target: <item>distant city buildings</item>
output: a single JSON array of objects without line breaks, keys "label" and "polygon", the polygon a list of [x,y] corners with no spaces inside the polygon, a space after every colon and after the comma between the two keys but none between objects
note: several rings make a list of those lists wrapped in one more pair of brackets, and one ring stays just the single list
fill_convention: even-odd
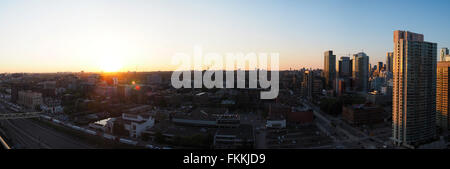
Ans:
[{"label": "distant city buildings", "polygon": [[368,90],[369,70],[369,56],[368,56],[363,52],[359,52],[361,53],[354,54],[353,57],[353,68],[352,76],[354,83],[354,88],[356,91],[367,92]]},{"label": "distant city buildings", "polygon": [[394,76],[393,80],[393,100],[392,111],[393,139],[395,144],[410,147],[415,147],[428,142],[435,138],[436,134],[436,59],[437,43],[425,42],[423,35],[406,31],[394,31],[394,47],[393,72]]},{"label": "distant city buildings", "polygon": [[162,83],[162,77],[160,75],[156,74],[150,74],[152,75],[148,75],[147,78],[147,83],[150,84],[158,85]]},{"label": "distant city buildings", "polygon": [[378,62],[377,66],[377,70],[378,74],[382,74],[381,73],[384,69],[384,67],[383,62]]},{"label": "distant city buildings", "polygon": [[368,93],[366,100],[366,102],[368,102],[377,105],[385,105],[387,103],[391,103],[392,101],[392,92],[389,93],[391,94],[386,94],[387,92],[382,90],[386,90],[387,89],[382,89],[380,93],[379,90],[376,90]]},{"label": "distant city buildings", "polygon": [[25,106],[30,109],[36,109],[36,107],[41,105],[43,102],[42,94],[40,93],[29,91],[19,91],[18,94],[18,103]]},{"label": "distant city buildings", "polygon": [[336,75],[336,55],[333,55],[333,51],[331,50],[324,52],[324,72],[325,82],[326,88],[331,89],[332,89],[335,87]]},{"label": "distant city buildings", "polygon": [[386,71],[389,72],[393,72],[393,54],[395,53],[391,52],[387,52],[386,55]]},{"label": "distant city buildings", "polygon": [[351,62],[350,57],[344,56],[342,56],[339,61],[338,69],[339,71],[339,77],[343,77],[341,78],[347,77],[351,77],[352,73],[352,60]]},{"label": "distant city buildings", "polygon": [[302,89],[302,93],[303,97],[305,97],[309,99],[313,99],[313,97],[321,94],[323,87],[322,80],[314,74],[314,71],[310,70],[306,70],[303,74],[303,80],[301,84]]},{"label": "distant city buildings", "polygon": [[385,84],[385,78],[383,77],[375,76],[377,77],[372,77],[370,83],[371,90],[372,89],[377,91],[381,91],[382,86]]},{"label": "distant city buildings", "polygon": [[337,96],[341,96],[342,95],[347,91],[349,91],[352,85],[352,73],[353,69],[352,68],[353,60],[349,58],[351,57],[346,56],[342,56],[339,61],[338,68],[338,77],[336,83],[336,90]]},{"label": "distant city buildings", "polygon": [[119,83],[118,77],[113,77],[112,79],[114,87],[115,85],[116,87]]},{"label": "distant city buildings", "polygon": [[63,113],[63,107],[61,105],[60,100],[56,99],[49,98],[45,98],[44,100],[43,98],[43,102],[40,107],[43,112],[45,112],[53,114],[59,113]]},{"label": "distant city buildings", "polygon": [[448,48],[441,48],[440,53],[440,61],[450,61],[450,60],[447,60],[447,56],[448,57],[450,58],[450,57],[449,53],[450,55],[449,50]]}]

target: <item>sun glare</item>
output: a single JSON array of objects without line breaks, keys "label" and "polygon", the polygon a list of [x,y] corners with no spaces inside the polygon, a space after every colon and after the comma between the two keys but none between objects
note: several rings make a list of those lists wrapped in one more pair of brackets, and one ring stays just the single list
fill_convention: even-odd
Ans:
[{"label": "sun glare", "polygon": [[101,70],[105,72],[116,72],[120,70],[123,66],[120,60],[116,58],[105,58],[103,59],[102,59],[100,64],[101,66]]}]

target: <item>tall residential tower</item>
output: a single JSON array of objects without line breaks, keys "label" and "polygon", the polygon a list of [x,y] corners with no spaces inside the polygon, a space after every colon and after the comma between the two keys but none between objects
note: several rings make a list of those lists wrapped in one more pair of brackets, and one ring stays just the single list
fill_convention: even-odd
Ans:
[{"label": "tall residential tower", "polygon": [[450,61],[440,61],[437,65],[437,77],[436,104],[437,113],[436,118],[437,126],[441,127],[444,131],[448,131],[448,126],[450,122],[449,115],[450,102],[449,101],[450,77],[449,79],[450,67]]},{"label": "tall residential tower", "polygon": [[394,32],[393,86],[393,102],[392,109],[393,140],[397,145],[401,145],[409,147],[416,147],[435,138],[436,134],[436,69],[437,43],[425,42],[423,35],[406,31],[397,31]]}]

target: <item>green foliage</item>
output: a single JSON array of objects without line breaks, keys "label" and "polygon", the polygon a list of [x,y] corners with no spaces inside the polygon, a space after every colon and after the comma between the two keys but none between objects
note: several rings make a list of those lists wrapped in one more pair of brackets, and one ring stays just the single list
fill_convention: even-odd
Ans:
[{"label": "green foliage", "polygon": [[161,144],[166,143],[165,137],[164,137],[162,133],[158,131],[158,132],[155,133],[155,140],[156,142]]},{"label": "green foliage", "polygon": [[364,104],[366,101],[365,97],[364,97],[360,95],[347,95],[336,98],[324,98],[320,100],[320,104],[319,105],[320,109],[326,113],[333,114],[341,114],[342,112],[342,107],[345,105],[360,104]]},{"label": "green foliage", "polygon": [[331,98],[323,98],[320,102],[319,106],[321,110],[325,112],[325,113],[332,114],[338,114],[342,113],[342,107],[343,103],[341,99]]}]

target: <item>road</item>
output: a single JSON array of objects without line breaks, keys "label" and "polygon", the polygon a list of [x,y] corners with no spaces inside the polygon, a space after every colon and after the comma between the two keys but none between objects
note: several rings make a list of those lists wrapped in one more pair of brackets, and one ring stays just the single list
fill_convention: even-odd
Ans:
[{"label": "road", "polygon": [[[311,103],[305,100],[302,101],[314,110],[314,115],[324,123],[318,125],[322,130],[326,131],[326,133],[330,134],[335,141],[337,146],[338,145],[342,145],[343,143],[354,142],[354,143],[363,142],[369,144],[368,147],[376,146],[372,143],[366,141],[370,139],[380,146],[384,145],[383,141],[375,137],[372,137],[361,131],[347,124],[340,119],[330,116],[323,112],[318,107]],[[349,139],[344,139],[340,138],[340,140],[338,136],[332,136],[334,135],[330,133],[334,133],[338,132],[346,136]],[[332,123],[336,126],[334,127],[330,127]]]},{"label": "road", "polygon": [[[96,147],[67,133],[64,133],[48,126],[47,125],[43,125],[31,119],[16,119],[12,120],[0,120],[0,123],[6,135],[10,141],[8,144],[12,147],[22,149],[83,149],[87,149],[96,148]],[[3,106],[0,106],[0,113],[10,113],[9,111],[5,110]]]}]

